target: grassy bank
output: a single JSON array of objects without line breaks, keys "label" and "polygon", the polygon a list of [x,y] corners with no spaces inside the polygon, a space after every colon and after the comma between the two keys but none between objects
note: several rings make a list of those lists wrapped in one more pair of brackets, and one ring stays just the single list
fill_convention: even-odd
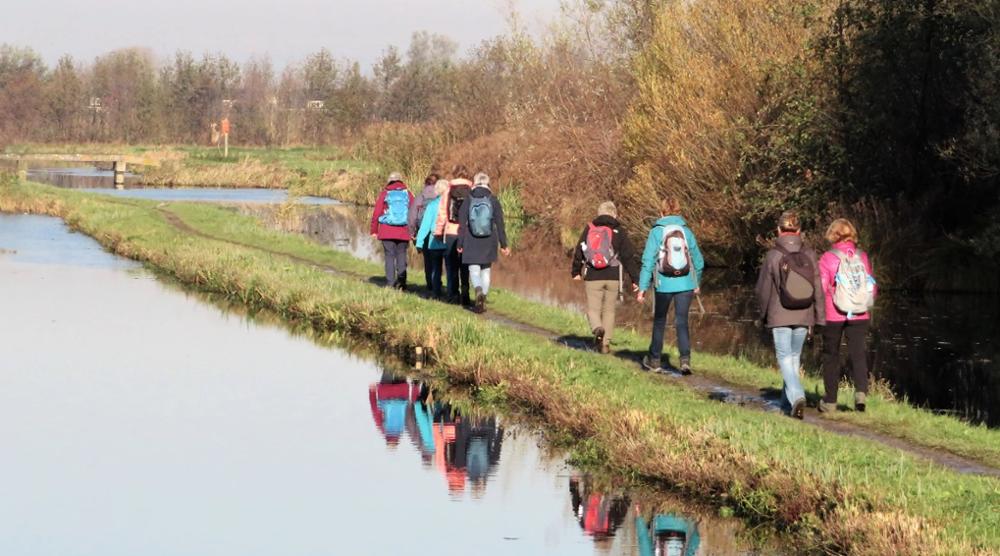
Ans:
[{"label": "grassy bank", "polygon": [[[121,201],[34,185],[0,185],[0,210],[56,214],[119,254],[137,259],[180,281],[309,324],[320,333],[340,333],[375,339],[385,346],[431,346],[439,368],[451,381],[476,385],[480,396],[535,413],[574,442],[578,456],[600,460],[624,473],[644,477],[693,497],[731,508],[750,521],[770,524],[790,531],[805,550],[877,554],[990,552],[1000,550],[1000,537],[995,518],[1000,508],[1000,483],[994,479],[959,475],[871,442],[829,434],[778,415],[759,413],[708,401],[696,393],[636,371],[633,364],[601,355],[562,348],[544,339],[479,319],[465,311],[334,275],[253,249],[240,247],[181,232],[166,222],[155,203]],[[190,225],[201,226],[198,215],[234,235],[253,223],[223,210],[187,205],[171,205]],[[272,249],[311,247],[302,239],[256,230],[253,241],[276,235]],[[350,262],[345,254],[330,254],[338,260]]]},{"label": "grassy bank", "polygon": [[[1000,468],[1000,431],[969,424],[950,416],[938,415],[892,399],[886,392],[872,392],[869,402],[869,411],[864,413],[838,412],[828,417],[858,425],[929,448],[944,450]],[[346,253],[331,250],[296,235],[265,230],[253,218],[237,215],[220,208],[193,204],[177,204],[171,209],[190,225],[211,235],[290,255],[364,276],[379,276],[382,272],[382,265],[357,259]],[[494,290],[491,294],[491,311],[564,337],[585,334],[588,328],[584,318],[579,314],[524,299],[503,290]],[[751,389],[781,389],[782,381],[777,369],[763,368],[745,359],[728,356],[697,353],[697,373]],[[648,338],[627,330],[617,331],[613,347],[617,353],[643,352],[648,346]],[[822,381],[816,377],[803,377],[803,386],[814,398],[821,391]],[[850,405],[853,391],[841,389],[840,403]]]}]

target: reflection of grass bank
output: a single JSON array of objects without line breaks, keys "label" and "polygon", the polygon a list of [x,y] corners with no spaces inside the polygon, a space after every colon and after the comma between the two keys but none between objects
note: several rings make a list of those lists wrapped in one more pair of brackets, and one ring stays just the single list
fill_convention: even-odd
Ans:
[{"label": "reflection of grass bank", "polygon": [[[733,508],[749,520],[790,527],[807,549],[869,553],[963,553],[975,546],[1000,549],[1000,534],[994,522],[1000,501],[997,480],[955,474],[874,443],[830,434],[777,415],[752,412],[710,401],[658,378],[638,373],[632,364],[601,355],[565,349],[538,337],[485,321],[458,309],[326,273],[266,253],[183,233],[168,224],[154,203],[116,200],[38,186],[5,186],[0,189],[0,210],[56,214],[118,253],[135,258],[183,282],[308,323],[321,334],[338,332],[375,339],[385,345],[431,345],[450,380],[476,385],[485,397],[532,411],[566,436],[576,438],[576,450],[622,471],[657,480],[688,495]],[[265,243],[269,249],[310,254],[332,265],[361,265],[347,255],[332,253],[299,237],[264,231],[251,220],[210,206],[172,205],[190,226],[208,233],[233,234],[247,244]],[[495,303],[509,311],[549,310],[504,294]],[[574,321],[563,312],[562,322]]]}]

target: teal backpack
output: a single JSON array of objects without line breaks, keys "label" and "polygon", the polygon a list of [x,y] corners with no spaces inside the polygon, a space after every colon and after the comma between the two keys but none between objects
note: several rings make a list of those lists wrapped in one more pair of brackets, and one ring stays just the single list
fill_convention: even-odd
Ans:
[{"label": "teal backpack", "polygon": [[490,237],[493,232],[493,226],[492,201],[490,196],[471,198],[469,210],[469,230],[474,237],[481,238]]},{"label": "teal backpack", "polygon": [[409,194],[407,190],[403,189],[389,190],[385,197],[387,208],[384,214],[379,217],[379,223],[391,226],[406,226],[408,223],[409,201]]}]

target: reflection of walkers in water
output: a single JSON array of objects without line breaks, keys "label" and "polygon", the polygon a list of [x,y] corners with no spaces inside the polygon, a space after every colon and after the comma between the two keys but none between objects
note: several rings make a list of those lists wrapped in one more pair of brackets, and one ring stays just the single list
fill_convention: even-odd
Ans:
[{"label": "reflection of walkers in water", "polygon": [[637,508],[636,515],[636,530],[640,556],[694,556],[697,552],[700,542],[700,538],[697,527],[697,523],[692,520],[671,514],[657,514],[648,524]]},{"label": "reflection of walkers in water", "polygon": [[464,492],[467,478],[471,484],[473,495],[482,493],[491,470],[498,463],[503,439],[503,429],[497,423],[495,417],[465,417],[448,403],[434,402],[433,423],[434,459],[435,465],[445,476],[449,491],[456,494]]},{"label": "reflection of walkers in water", "polygon": [[400,377],[386,370],[379,383],[373,384],[369,387],[369,400],[373,418],[377,427],[385,438],[387,445],[396,446],[406,426],[411,404],[420,397],[422,388],[420,384],[408,382],[405,377]]},{"label": "reflection of walkers in water", "polygon": [[570,477],[569,484],[573,511],[583,531],[597,541],[611,537],[623,522],[628,510],[628,498],[620,495],[608,494],[595,491],[586,477]]}]

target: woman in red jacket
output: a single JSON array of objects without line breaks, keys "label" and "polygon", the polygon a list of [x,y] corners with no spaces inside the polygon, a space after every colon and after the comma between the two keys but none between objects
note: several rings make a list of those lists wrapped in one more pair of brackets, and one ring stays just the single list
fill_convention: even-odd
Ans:
[{"label": "woman in red jacket", "polygon": [[414,199],[399,173],[391,173],[385,186],[377,198],[370,223],[370,235],[382,242],[384,251],[386,283],[392,287],[406,290],[407,253],[410,237],[408,226],[409,209]]}]

